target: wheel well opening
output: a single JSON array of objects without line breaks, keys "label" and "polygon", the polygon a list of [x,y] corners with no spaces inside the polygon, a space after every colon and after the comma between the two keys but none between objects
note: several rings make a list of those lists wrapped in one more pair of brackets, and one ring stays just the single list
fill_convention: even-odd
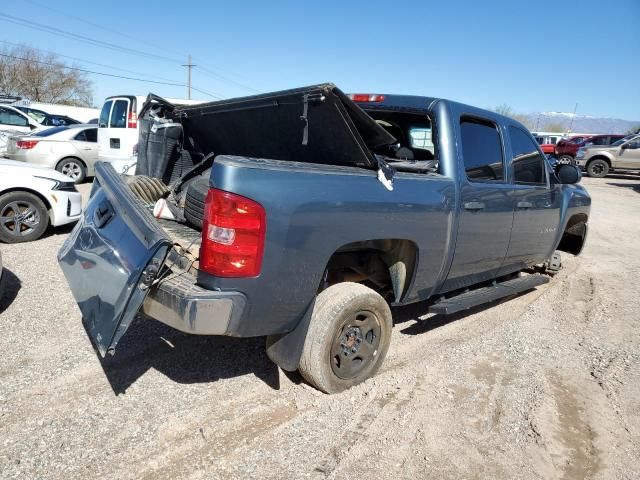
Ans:
[{"label": "wheel well opening", "polygon": [[611,166],[611,162],[610,159],[604,156],[597,156],[592,158],[590,158],[588,163],[590,163],[596,160],[602,160],[606,162],[609,166],[609,167]]},{"label": "wheel well opening", "polygon": [[558,249],[559,250],[576,255],[580,254],[584,246],[587,232],[587,224],[588,218],[586,214],[581,213],[572,216],[567,223],[560,242]]},{"label": "wheel well opening", "polygon": [[414,275],[417,257],[417,246],[411,241],[404,239],[377,239],[351,243],[343,246],[334,253],[329,260],[323,276],[319,291],[339,282],[355,282],[364,284],[376,291],[389,301],[399,302],[407,290]]}]

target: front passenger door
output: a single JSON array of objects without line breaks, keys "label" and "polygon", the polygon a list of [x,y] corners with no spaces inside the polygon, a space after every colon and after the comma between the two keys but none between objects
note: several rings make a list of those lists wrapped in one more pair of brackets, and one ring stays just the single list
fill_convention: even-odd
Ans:
[{"label": "front passenger door", "polygon": [[512,160],[511,165],[512,196],[515,208],[513,226],[509,248],[499,275],[505,275],[545,261],[553,253],[560,221],[561,185],[550,182],[547,170],[548,163],[529,133],[517,126],[509,126],[508,133]]}]

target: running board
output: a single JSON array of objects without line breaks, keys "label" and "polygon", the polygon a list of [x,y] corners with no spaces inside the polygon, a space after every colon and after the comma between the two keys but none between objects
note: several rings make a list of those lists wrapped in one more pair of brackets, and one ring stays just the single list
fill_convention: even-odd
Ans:
[{"label": "running board", "polygon": [[453,297],[443,299],[438,301],[429,307],[429,313],[450,315],[451,314],[506,297],[528,290],[549,282],[549,277],[537,274],[520,277],[495,284],[490,286],[468,291]]}]

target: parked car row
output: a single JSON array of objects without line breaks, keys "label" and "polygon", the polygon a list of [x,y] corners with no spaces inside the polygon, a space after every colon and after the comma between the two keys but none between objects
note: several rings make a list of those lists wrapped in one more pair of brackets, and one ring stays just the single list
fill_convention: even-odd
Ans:
[{"label": "parked car row", "polygon": [[618,134],[601,134],[597,135],[585,134],[578,134],[567,137],[560,133],[555,134],[549,133],[533,133],[534,137],[540,146],[541,150],[546,154],[555,156],[560,164],[575,164],[575,159],[577,151],[581,148],[593,145],[600,146],[610,145],[624,137],[624,135]]},{"label": "parked car row", "polygon": [[603,134],[599,135],[577,136],[561,140],[557,144],[555,150],[555,154],[560,163],[566,163],[575,164],[575,159],[578,149],[592,145],[597,146],[608,146],[621,139],[624,138],[624,135],[618,134]]},{"label": "parked car row", "polygon": [[584,168],[589,176],[599,178],[606,176],[612,170],[623,170],[640,171],[640,135],[631,135],[633,136],[624,137],[609,145],[593,145],[580,147],[576,152],[575,161],[576,165]]}]

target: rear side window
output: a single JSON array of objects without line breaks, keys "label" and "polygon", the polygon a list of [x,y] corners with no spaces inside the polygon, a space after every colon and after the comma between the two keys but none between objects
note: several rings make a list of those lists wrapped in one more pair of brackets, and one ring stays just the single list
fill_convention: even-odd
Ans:
[{"label": "rear side window", "polygon": [[496,125],[488,121],[462,117],[461,122],[461,141],[466,175],[471,181],[490,182],[503,182],[504,176],[502,145],[498,129]]},{"label": "rear side window", "polygon": [[518,184],[525,184],[546,185],[546,173],[544,165],[545,158],[539,151],[536,144],[530,136],[522,130],[516,127],[509,126],[509,134],[513,156],[514,182]]},{"label": "rear side window", "polygon": [[0,124],[15,126],[28,126],[28,122],[26,118],[14,111],[4,108],[0,108]]},{"label": "rear side window", "polygon": [[111,115],[109,126],[112,128],[126,128],[127,116],[128,110],[128,106],[129,102],[126,100],[115,100],[113,108]]},{"label": "rear side window", "polygon": [[88,139],[85,141],[92,142],[97,142],[97,128],[91,128],[84,131],[86,139]]},{"label": "rear side window", "polygon": [[108,126],[110,110],[113,103],[112,101],[108,101],[106,102],[105,102],[102,108],[99,118],[99,127],[101,128],[105,128]]},{"label": "rear side window", "polygon": [[84,141],[84,142],[88,141],[86,137],[85,131],[80,131],[78,134],[77,133],[73,139],[77,141]]}]

